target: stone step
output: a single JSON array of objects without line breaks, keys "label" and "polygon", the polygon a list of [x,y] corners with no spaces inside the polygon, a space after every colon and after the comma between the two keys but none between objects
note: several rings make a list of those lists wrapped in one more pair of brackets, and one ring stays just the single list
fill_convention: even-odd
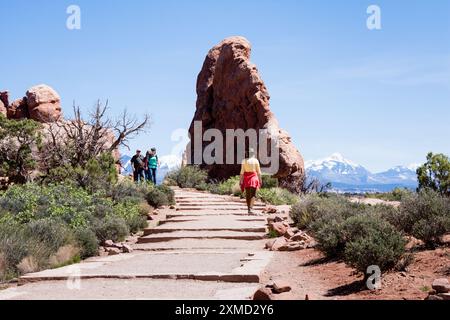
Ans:
[{"label": "stone step", "polygon": [[181,251],[190,250],[188,251],[197,250],[214,250],[217,252],[224,250],[230,250],[235,252],[239,250],[251,250],[258,251],[263,248],[266,240],[261,240],[249,241],[245,240],[223,239],[201,239],[179,239],[166,242],[145,243],[135,244],[132,246],[134,250],[147,251]]},{"label": "stone step", "polygon": [[188,232],[202,232],[206,231],[217,232],[223,231],[242,232],[252,232],[256,233],[258,232],[267,233],[267,227],[252,227],[244,228],[246,227],[240,228],[213,228],[208,228],[154,228],[144,229],[144,236],[155,234],[170,233],[187,231]]},{"label": "stone step", "polygon": [[19,285],[35,282],[61,280],[67,280],[75,277],[80,280],[95,279],[174,279],[212,281],[235,282],[246,282],[255,283],[259,282],[261,272],[271,257],[269,252],[260,251],[251,254],[226,252],[218,253],[208,253],[158,252],[142,252],[113,256],[92,258],[82,263],[25,275],[19,278]]},{"label": "stone step", "polygon": [[247,240],[257,240],[266,239],[266,233],[247,232],[225,231],[201,231],[203,232],[195,231],[176,231],[166,233],[154,234],[142,237],[138,239],[138,243],[162,242],[175,240],[180,239],[224,239]]},{"label": "stone step", "polygon": [[[245,206],[234,206],[218,207],[214,207],[198,206],[200,207],[194,206],[186,206],[182,207],[177,207],[176,210],[179,211],[181,210],[186,211],[196,211],[200,210],[219,211],[247,211],[247,207]],[[256,207],[255,206],[254,211],[261,211],[264,209],[261,207]]]},{"label": "stone step", "polygon": [[[247,207],[245,203],[239,202],[231,203],[233,202],[226,202],[218,204],[219,203],[211,203],[207,202],[203,203],[195,203],[187,202],[185,203],[177,203],[178,207],[182,208],[187,207],[208,207],[206,208],[215,207],[219,207],[217,208],[224,207],[241,206],[246,208]],[[267,206],[264,204],[255,204],[254,207],[259,207],[264,208]]]}]

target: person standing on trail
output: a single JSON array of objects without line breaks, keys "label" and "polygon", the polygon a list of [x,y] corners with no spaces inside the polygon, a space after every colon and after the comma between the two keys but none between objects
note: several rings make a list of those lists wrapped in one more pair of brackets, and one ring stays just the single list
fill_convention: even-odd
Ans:
[{"label": "person standing on trail", "polygon": [[131,162],[133,171],[133,175],[134,181],[137,183],[146,181],[145,180],[144,174],[145,164],[145,160],[143,156],[141,155],[141,151],[137,150],[135,155],[132,157]]},{"label": "person standing on trail", "polygon": [[150,156],[148,159],[148,169],[150,173],[151,177],[152,180],[155,185],[157,184],[156,178],[156,174],[157,170],[160,165],[160,164],[157,153],[156,148],[152,148],[151,151]]},{"label": "person standing on trail", "polygon": [[254,204],[256,195],[256,191],[262,186],[262,182],[260,164],[256,156],[254,149],[250,148],[248,152],[247,158],[243,160],[241,165],[240,182],[241,189],[243,192],[245,191],[247,205],[249,214],[254,214],[253,209]]},{"label": "person standing on trail", "polygon": [[145,158],[144,164],[145,164],[144,172],[146,181],[148,182],[153,181],[152,178],[151,171],[149,165],[150,160],[151,156],[151,152],[149,149],[146,153]]}]

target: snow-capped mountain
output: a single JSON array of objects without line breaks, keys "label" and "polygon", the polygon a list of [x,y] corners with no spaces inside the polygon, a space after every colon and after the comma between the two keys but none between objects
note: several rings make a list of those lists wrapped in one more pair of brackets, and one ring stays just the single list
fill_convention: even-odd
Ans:
[{"label": "snow-capped mountain", "polygon": [[[161,183],[164,179],[167,173],[175,169],[181,165],[181,157],[174,155],[166,155],[159,158],[160,163],[160,167],[157,171],[157,184]],[[120,159],[123,167],[121,174],[125,176],[132,175],[133,172],[130,160],[132,157],[128,155],[122,155]]]},{"label": "snow-capped mountain", "polygon": [[313,161],[307,161],[305,165],[308,176],[319,179],[323,183],[331,182],[334,190],[340,192],[352,192],[356,193],[365,192],[383,192],[390,191],[396,187],[417,188],[417,181],[416,170],[419,165],[402,166],[398,166],[390,169],[384,172],[376,173],[372,173],[362,166],[344,158],[341,154],[335,153],[329,157]]}]

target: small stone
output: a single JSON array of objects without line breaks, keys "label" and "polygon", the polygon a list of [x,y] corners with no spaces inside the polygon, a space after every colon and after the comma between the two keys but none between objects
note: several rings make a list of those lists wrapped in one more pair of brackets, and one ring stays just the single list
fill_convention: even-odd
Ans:
[{"label": "small stone", "polygon": [[404,271],[400,272],[400,275],[403,277],[407,277],[407,276],[406,272],[402,272]]},{"label": "small stone", "polygon": [[436,295],[428,295],[425,299],[425,300],[434,301],[440,301],[444,300],[444,299]]},{"label": "small stone", "polygon": [[104,241],[104,246],[107,247],[112,247],[114,246],[114,242],[111,240],[108,240]]},{"label": "small stone", "polygon": [[266,242],[265,247],[267,249],[272,249],[273,246],[277,239],[275,238],[273,239],[271,239]]},{"label": "small stone", "polygon": [[159,214],[159,210],[157,209],[153,211],[153,215],[158,215]]},{"label": "small stone", "polygon": [[269,229],[275,231],[278,236],[284,236],[286,233],[288,229],[289,228],[282,223],[280,222],[276,222],[274,223],[269,225]]},{"label": "small stone", "polygon": [[274,214],[278,212],[278,209],[276,207],[270,206],[264,209],[265,212],[270,214]]},{"label": "small stone", "polygon": [[108,247],[107,249],[106,247],[106,252],[107,252],[109,256],[116,255],[120,254],[121,252],[121,250],[117,248],[113,247]]},{"label": "small stone", "polygon": [[168,208],[172,210],[176,209],[177,208],[173,205],[172,205]]},{"label": "small stone", "polygon": [[147,215],[147,220],[151,221],[155,219],[151,216],[153,215],[148,214],[150,215]]},{"label": "small stone", "polygon": [[318,244],[315,240],[311,240],[307,242],[307,248],[316,248]]},{"label": "small stone", "polygon": [[123,244],[122,251],[125,253],[132,253],[133,251],[133,250],[131,246],[127,244]]},{"label": "small stone", "polygon": [[279,248],[279,251],[296,251],[306,249],[306,246],[304,242],[290,242],[285,245]]},{"label": "small stone", "polygon": [[271,251],[275,251],[279,250],[279,249],[287,244],[287,242],[286,238],[282,237],[278,238],[277,238],[271,248]]},{"label": "small stone", "polygon": [[437,296],[440,298],[442,298],[442,300],[449,301],[450,299],[450,293],[439,293]]},{"label": "small stone", "polygon": [[272,291],[277,294],[291,291],[291,287],[290,287],[289,283],[283,280],[275,280],[274,283]]},{"label": "small stone", "polygon": [[257,290],[253,297],[253,300],[272,300],[271,298],[271,294],[272,294],[270,289],[266,288],[261,288]]},{"label": "small stone", "polygon": [[293,237],[295,235],[295,231],[294,233],[291,228],[289,228],[284,235],[285,237],[289,239]]},{"label": "small stone", "polygon": [[447,278],[441,278],[433,281],[432,288],[438,293],[446,293],[450,292],[450,284]]},{"label": "small stone", "polygon": [[282,222],[285,220],[279,216],[275,216],[273,219],[274,222]]},{"label": "small stone", "polygon": [[311,237],[306,234],[306,233],[302,231],[298,231],[291,239],[293,241],[306,241],[311,240]]}]

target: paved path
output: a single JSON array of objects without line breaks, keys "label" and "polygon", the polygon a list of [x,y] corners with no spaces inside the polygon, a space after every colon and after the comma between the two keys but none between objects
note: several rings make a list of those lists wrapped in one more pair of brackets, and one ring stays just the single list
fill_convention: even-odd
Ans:
[{"label": "paved path", "polygon": [[[134,253],[114,256],[92,258],[78,264],[21,276],[19,282],[21,286],[0,291],[0,299],[235,299],[249,299],[259,287],[260,276],[273,254],[263,250],[266,231],[266,221],[264,217],[247,215],[243,201],[231,197],[214,195],[193,191],[176,189],[177,211],[170,215],[155,228],[147,229],[134,247]],[[256,211],[260,211],[264,206],[259,204]]]}]

